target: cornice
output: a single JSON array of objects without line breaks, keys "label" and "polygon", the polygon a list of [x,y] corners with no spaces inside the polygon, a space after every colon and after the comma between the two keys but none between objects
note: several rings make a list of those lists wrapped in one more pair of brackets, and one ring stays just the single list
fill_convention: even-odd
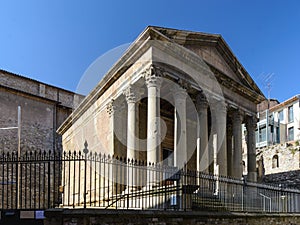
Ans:
[{"label": "cornice", "polygon": [[265,97],[259,93],[257,93],[253,90],[237,82],[231,78],[226,75],[216,68],[214,66],[210,65],[211,70],[212,70],[216,77],[216,78],[220,84],[238,94],[249,99],[253,102],[257,104],[265,100]]},{"label": "cornice", "polygon": [[216,48],[230,67],[238,76],[243,78],[243,83],[244,85],[254,89],[258,93],[263,96],[263,94],[258,87],[251,77],[237,58],[229,46],[220,34],[210,34],[201,32],[197,32],[184,30],[173,29],[160,27],[151,27],[158,31],[162,34],[166,36],[171,40],[183,46],[188,45],[211,45],[216,47]]}]

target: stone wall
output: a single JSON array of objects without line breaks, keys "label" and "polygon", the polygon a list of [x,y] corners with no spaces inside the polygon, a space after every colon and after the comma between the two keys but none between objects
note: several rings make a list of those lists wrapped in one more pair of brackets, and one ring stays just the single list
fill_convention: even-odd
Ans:
[{"label": "stone wall", "polygon": [[280,184],[281,186],[291,188],[296,188],[300,189],[300,146],[296,143],[290,145],[286,144],[280,144],[259,149],[257,149],[257,165],[259,181],[266,183],[278,185]]},{"label": "stone wall", "polygon": [[[17,153],[18,149],[18,118],[18,106],[21,106],[21,132],[20,145],[21,155],[28,154],[34,154],[41,151],[50,152],[62,152],[61,136],[56,133],[56,130],[71,113],[73,108],[84,96],[79,96],[72,92],[4,71],[0,69],[0,128],[16,127],[12,129],[0,129],[0,155],[2,160],[0,170],[0,192],[2,195],[0,205],[2,209],[9,208],[16,208],[16,198],[17,182],[20,181],[21,194],[20,199],[23,208],[46,208],[45,204],[49,201],[48,196],[52,199],[54,194],[58,195],[58,187],[60,182],[59,165],[57,164],[53,165],[50,172],[46,163],[36,164],[23,164],[20,168],[21,178],[17,178],[17,158],[12,158],[13,163],[9,162],[7,154]],[[57,188],[55,189],[48,190],[49,186]]]},{"label": "stone wall", "polygon": [[[69,116],[72,111],[76,97],[75,93],[49,85],[41,83],[37,81],[4,71],[0,70],[0,128],[14,127],[18,127],[18,106],[21,106],[21,152],[36,150],[56,151],[61,151],[61,136],[55,132],[65,119]],[[0,129],[0,151],[10,152],[17,151],[18,141],[18,133],[17,129]]]},{"label": "stone wall", "polygon": [[114,224],[115,225],[123,225],[127,224],[134,225],[184,225],[204,225],[221,224],[226,225],[230,224],[235,225],[294,225],[300,224],[300,214],[268,214],[234,213],[204,212],[182,212],[150,211],[135,211],[127,210],[129,211],[115,210],[95,210],[91,209],[87,210],[78,209],[72,210],[66,210],[58,209],[56,210],[49,210],[45,212],[46,218],[44,222],[45,225],[102,225]]},{"label": "stone wall", "polygon": [[282,187],[286,187],[291,188],[300,189],[300,170],[293,170],[295,171],[290,171],[272,174],[266,175],[264,176],[263,181],[264,183],[281,186]]},{"label": "stone wall", "polygon": [[[15,74],[6,71],[0,70],[0,85],[4,87],[8,87],[13,90],[17,90],[20,92],[34,96],[38,96],[42,98],[54,101],[58,101],[61,102],[61,105],[71,108],[73,108],[74,99],[75,95],[73,92],[69,91],[50,85],[31,79]],[[79,96],[80,98],[83,96]]]},{"label": "stone wall", "polygon": [[[262,165],[264,169],[264,175],[279,173],[296,170],[300,169],[300,164],[299,166],[300,160],[300,147],[295,145],[288,146],[285,144],[278,144],[280,145],[276,145],[270,146],[265,148],[257,149],[257,161],[263,161]],[[274,157],[278,156],[278,164],[276,165],[274,158]]]}]

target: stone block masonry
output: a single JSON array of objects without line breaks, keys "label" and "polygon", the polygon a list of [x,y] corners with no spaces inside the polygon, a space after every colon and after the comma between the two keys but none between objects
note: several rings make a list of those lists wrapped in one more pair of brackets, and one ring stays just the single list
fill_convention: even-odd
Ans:
[{"label": "stone block masonry", "polygon": [[[61,151],[61,136],[56,133],[57,129],[62,123],[71,113],[75,102],[79,101],[84,96],[79,96],[72,92],[46,84],[18,75],[6,71],[0,70],[0,128],[17,127],[18,123],[18,106],[21,106],[21,152],[36,150]],[[9,152],[17,151],[18,139],[17,129],[0,129],[0,151]]]},{"label": "stone block masonry", "polygon": [[[18,151],[18,120],[18,106],[21,106],[21,127],[20,150],[21,155],[24,159],[25,155],[35,154],[39,152],[62,152],[61,136],[55,132],[63,122],[71,113],[73,109],[84,97],[72,92],[34,80],[2,70],[0,70],[0,128],[13,128],[11,129],[0,129],[0,157],[1,161],[0,174],[0,193],[2,193],[0,200],[1,209],[8,209],[17,208],[16,199],[17,182],[20,182],[19,188],[21,189],[20,193],[19,206],[24,209],[33,208],[44,208],[48,207],[48,202],[52,199],[54,194],[58,195],[58,187],[60,183],[59,165],[52,163],[51,171],[49,171],[48,164],[44,163],[38,164],[23,162],[20,168],[20,176],[17,178],[17,159],[16,155]],[[55,190],[47,190],[51,186],[56,186]],[[36,193],[40,193],[43,198],[38,198]],[[13,164],[8,161],[12,156]],[[32,182],[32,186],[28,187],[29,182]],[[55,205],[51,201],[50,206]],[[11,154],[14,154],[14,159]]]},{"label": "stone block masonry", "polygon": [[232,225],[296,225],[300,224],[300,214],[267,214],[269,215],[261,214],[228,213],[212,212],[190,212],[176,211],[172,212],[156,211],[140,211],[128,210],[124,211],[120,210],[114,210],[74,209],[70,210],[64,209],[53,209],[45,212],[46,218],[44,222],[45,225],[102,225],[106,225],[110,224],[117,225],[189,225],[214,225],[218,224],[225,225],[231,224]]},{"label": "stone block masonry", "polygon": [[300,148],[299,143],[295,143],[294,145],[280,144],[263,148],[257,150],[257,163],[259,175],[259,181],[264,183],[276,185],[280,185],[283,187],[300,189]]}]

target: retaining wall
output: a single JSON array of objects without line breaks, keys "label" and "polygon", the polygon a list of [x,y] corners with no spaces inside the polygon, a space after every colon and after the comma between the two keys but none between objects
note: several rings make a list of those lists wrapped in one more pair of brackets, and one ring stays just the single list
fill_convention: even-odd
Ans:
[{"label": "retaining wall", "polygon": [[159,225],[203,225],[219,224],[242,225],[296,225],[300,224],[300,214],[260,214],[244,213],[198,212],[157,211],[117,210],[77,209],[53,209],[45,212],[46,218],[44,222],[45,225],[106,225],[110,224],[117,225]]}]

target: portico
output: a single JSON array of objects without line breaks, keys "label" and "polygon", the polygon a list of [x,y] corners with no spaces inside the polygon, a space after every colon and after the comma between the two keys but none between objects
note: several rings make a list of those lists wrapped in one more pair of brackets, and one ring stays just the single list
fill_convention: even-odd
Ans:
[{"label": "portico", "polygon": [[[263,100],[264,96],[249,75],[236,58],[220,35],[205,34],[197,32],[183,31],[157,27],[148,27],[107,74],[73,114],[71,118],[64,123],[60,130],[63,135],[63,142],[65,150],[75,148],[77,141],[88,140],[89,146],[102,153],[147,162],[147,166],[154,164],[164,165],[195,170],[206,173],[214,173],[224,176],[228,176],[240,179],[242,175],[242,124],[246,123],[247,133],[248,157],[248,181],[256,181],[255,154],[255,134],[256,104]],[[93,133],[92,137],[81,131],[87,129]]]},{"label": "portico", "polygon": [[[247,123],[248,144],[251,148],[255,131],[251,126],[249,121],[255,120],[255,114],[248,112],[244,109],[235,105],[227,99],[219,100],[206,96],[204,92],[195,88],[185,80],[179,78],[177,82],[172,81],[169,70],[152,64],[142,71],[140,78],[136,83],[129,84],[119,96],[114,100],[108,103],[108,106],[117,108],[125,104],[122,108],[123,114],[128,116],[122,118],[127,123],[126,127],[122,126],[123,122],[111,122],[109,131],[113,133],[109,137],[113,139],[109,143],[116,143],[111,153],[132,159],[141,160],[156,164],[163,164],[176,167],[181,168],[187,164],[188,168],[207,173],[215,173],[236,178],[242,178],[242,123]],[[124,142],[124,140],[119,140],[119,135],[114,135],[118,129],[117,133],[127,133],[123,151],[113,152],[121,145],[116,142]],[[248,178],[255,181],[256,168],[250,166],[248,173],[253,175]],[[192,109],[188,108],[187,99],[193,102],[195,117],[188,114],[193,114]],[[214,136],[217,142],[216,149],[208,143],[212,142]],[[142,134],[146,128],[146,137]],[[194,145],[190,143],[188,146],[188,141],[193,141]],[[253,156],[249,155],[250,162]],[[123,104],[119,103],[123,98]],[[217,155],[214,159],[214,151]],[[248,151],[252,155],[255,148],[252,152]],[[165,155],[164,151],[169,151]],[[171,139],[173,143],[169,143]],[[218,168],[214,168],[217,164]]]}]

